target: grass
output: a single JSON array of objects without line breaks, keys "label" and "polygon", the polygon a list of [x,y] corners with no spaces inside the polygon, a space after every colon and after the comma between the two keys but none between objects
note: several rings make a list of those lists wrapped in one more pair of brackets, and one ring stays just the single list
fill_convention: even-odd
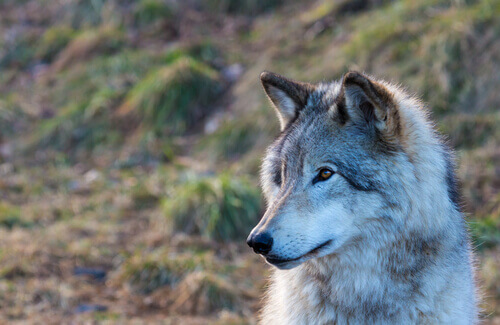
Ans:
[{"label": "grass", "polygon": [[477,249],[483,251],[486,249],[490,249],[500,245],[500,220],[497,216],[497,218],[490,217],[490,218],[476,220],[470,223],[470,227],[473,237],[473,241],[476,245]]},{"label": "grass", "polygon": [[198,177],[187,181],[175,189],[175,195],[165,200],[164,205],[164,212],[168,220],[172,222],[172,230],[193,234],[203,235],[218,240],[224,241],[238,239],[243,239],[257,220],[262,207],[259,193],[256,187],[245,177],[236,177],[228,172],[214,177]]},{"label": "grass", "polygon": [[[351,22],[351,39],[342,46],[343,53],[338,61],[338,67],[354,64],[371,72],[384,71],[386,76],[392,77],[419,91],[425,100],[431,103],[434,112],[440,114],[460,111],[476,102],[479,94],[485,95],[481,89],[474,89],[474,82],[470,75],[479,77],[476,60],[480,53],[479,46],[484,35],[483,26],[488,24],[498,26],[491,19],[500,12],[498,3],[488,0],[479,1],[467,6],[434,0],[421,2],[401,1],[391,3],[373,12],[366,13]],[[474,53],[474,49],[479,49],[478,54]],[[393,66],[398,70],[390,68],[389,63]],[[476,110],[483,109],[477,106]]]},{"label": "grass", "polygon": [[21,209],[6,202],[0,202],[0,227],[5,227],[11,229],[15,227],[28,227],[32,226],[32,222],[24,219],[21,212]]},{"label": "grass", "polygon": [[223,120],[216,128],[214,132],[203,137],[197,146],[197,150],[202,151],[214,161],[224,162],[236,160],[249,151],[256,143],[258,138],[254,135],[262,131],[255,124],[249,123],[249,119],[239,119],[237,120]]},{"label": "grass", "polygon": [[47,29],[43,34],[37,45],[36,56],[41,60],[48,63],[52,62],[54,60],[61,50],[65,48],[75,35],[75,30],[68,26],[61,25],[59,26],[55,26]]},{"label": "grass", "polygon": [[500,118],[498,114],[477,114],[475,115],[459,113],[445,117],[440,124],[442,132],[450,137],[451,142],[455,148],[466,149],[470,149],[482,146],[495,139],[500,138],[499,128],[497,126],[500,122]]},{"label": "grass", "polygon": [[[262,70],[271,70],[299,80],[314,81],[340,77],[347,69],[357,69],[403,84],[426,100],[441,131],[448,135],[457,153],[465,207],[478,254],[478,272],[486,292],[485,310],[491,320],[500,316],[498,290],[500,197],[498,192],[500,155],[498,127],[499,87],[499,2],[495,0],[461,1],[336,1],[318,0],[296,1],[173,1],[167,0],[93,1],[1,0],[0,70],[0,188],[3,196],[0,205],[0,323],[82,323],[105,322],[109,323],[232,324],[253,323],[268,273],[263,260],[248,249],[244,240],[263,212],[256,178],[262,153],[280,130],[273,110],[267,102],[257,77]],[[73,274],[77,268],[98,269],[106,273],[106,282]],[[75,313],[83,306],[103,306],[104,311]],[[242,73],[230,78],[228,72],[235,66],[242,67]]]},{"label": "grass", "polygon": [[13,67],[19,69],[26,69],[33,60],[35,56],[35,50],[34,43],[36,45],[37,33],[33,31],[30,31],[12,39],[0,43],[2,46],[2,50],[0,50],[0,68],[4,69],[8,67]]},{"label": "grass", "polygon": [[234,14],[241,15],[253,15],[265,12],[276,8],[280,6],[283,2],[282,0],[243,0],[239,1],[223,0],[209,0],[203,2],[203,6],[208,10],[213,12],[222,13]]},{"label": "grass", "polygon": [[199,271],[188,274],[175,290],[177,294],[171,308],[174,312],[191,315],[208,315],[213,310],[219,310],[238,311],[242,298],[241,292],[237,289],[225,278],[217,274],[202,271]]},{"label": "grass", "polygon": [[50,89],[50,95],[54,98],[52,105],[61,107],[54,117],[41,121],[40,126],[27,140],[28,148],[39,145],[62,149],[73,148],[73,150],[91,150],[97,146],[123,143],[124,138],[119,120],[112,118],[114,111],[126,94],[147,72],[151,67],[161,62],[161,55],[154,53],[126,50],[115,55],[99,56],[83,64],[76,65],[61,74]]},{"label": "grass", "polygon": [[174,252],[169,252],[163,249],[159,249],[146,255],[139,253],[128,258],[120,267],[120,269],[115,276],[115,281],[127,281],[136,291],[144,293],[150,293],[163,286],[173,286],[178,283],[191,271],[204,269],[210,261],[209,257],[204,255],[196,255],[192,256],[191,254],[178,255]]},{"label": "grass", "polygon": [[122,47],[125,40],[124,32],[112,26],[103,26],[99,28],[86,30],[78,34],[61,52],[53,64],[52,69],[54,72],[58,72],[67,68],[74,63],[83,61],[98,53],[101,54],[111,53]]},{"label": "grass", "polygon": [[96,0],[92,1],[82,0],[70,0],[63,6],[62,10],[65,14],[65,17],[73,27],[80,28],[90,26],[96,26],[102,22],[103,7],[104,8],[107,0]]},{"label": "grass", "polygon": [[141,0],[135,5],[134,12],[134,19],[136,24],[140,26],[150,25],[158,21],[166,19],[172,19],[175,14],[175,9],[172,4],[169,4],[164,1],[156,0]]},{"label": "grass", "polygon": [[223,88],[217,71],[202,63],[192,58],[186,57],[177,60],[150,73],[132,89],[119,109],[119,114],[126,115],[133,113],[139,116],[148,128],[160,134],[164,133],[168,134],[181,133],[186,131],[210,113],[213,108],[211,104],[221,92]]}]

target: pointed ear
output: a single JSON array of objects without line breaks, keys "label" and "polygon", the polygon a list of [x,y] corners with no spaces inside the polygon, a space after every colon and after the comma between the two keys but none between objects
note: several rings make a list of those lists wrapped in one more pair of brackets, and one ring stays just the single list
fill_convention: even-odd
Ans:
[{"label": "pointed ear", "polygon": [[314,91],[315,86],[311,84],[294,81],[274,73],[265,71],[261,73],[260,77],[264,90],[276,109],[282,130],[295,118],[300,110],[307,104],[307,100],[311,92]]},{"label": "pointed ear", "polygon": [[345,101],[345,109],[347,109],[347,114],[355,119],[363,119],[367,124],[372,125],[388,134],[399,132],[399,114],[391,91],[382,84],[370,79],[369,77],[359,72],[352,71],[345,74],[342,81],[342,90]]}]

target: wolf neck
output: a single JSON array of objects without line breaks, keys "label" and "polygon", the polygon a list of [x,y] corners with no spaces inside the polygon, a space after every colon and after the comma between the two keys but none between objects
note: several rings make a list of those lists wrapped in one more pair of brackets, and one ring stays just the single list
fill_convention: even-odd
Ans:
[{"label": "wolf neck", "polygon": [[[438,235],[427,238],[399,234],[378,245],[374,245],[372,240],[368,243],[362,241],[355,243],[343,252],[307,262],[294,269],[286,271],[275,270],[271,290],[276,297],[269,297],[280,312],[285,311],[287,315],[281,315],[280,322],[287,318],[287,324],[330,323],[369,323],[377,321],[383,323],[414,323],[423,321],[422,315],[428,310],[435,310],[437,302],[446,290],[448,282],[446,276],[452,273],[450,266],[446,265],[446,260],[452,256],[467,250],[467,243],[458,235],[445,239]],[[432,274],[435,278],[423,280]],[[268,315],[264,315],[267,319],[273,319]]]}]

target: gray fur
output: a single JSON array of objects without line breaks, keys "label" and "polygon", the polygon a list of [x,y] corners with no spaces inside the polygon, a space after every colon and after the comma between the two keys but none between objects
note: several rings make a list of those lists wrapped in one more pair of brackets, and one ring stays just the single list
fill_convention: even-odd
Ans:
[{"label": "gray fur", "polygon": [[[426,324],[469,324],[477,322],[477,301],[470,243],[465,220],[459,208],[452,155],[432,128],[420,103],[392,85],[358,73],[349,73],[342,81],[315,85],[296,83],[305,87],[300,93],[300,99],[308,98],[305,105],[296,102],[294,119],[282,119],[282,132],[268,149],[262,167],[262,185],[268,204],[267,212],[250,236],[267,231],[274,237],[273,249],[264,257],[270,261],[286,261],[276,264],[260,320],[264,324],[385,323]],[[311,182],[321,167],[332,168],[336,172],[331,179],[317,183]],[[274,81],[273,85],[285,85],[286,94],[288,78],[281,83]],[[281,102],[273,102],[279,114]],[[299,97],[291,95],[288,103]]]}]

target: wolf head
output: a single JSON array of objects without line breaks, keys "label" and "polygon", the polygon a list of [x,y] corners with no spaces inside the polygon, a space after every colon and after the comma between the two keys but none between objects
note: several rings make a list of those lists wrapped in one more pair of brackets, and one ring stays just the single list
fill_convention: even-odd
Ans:
[{"label": "wolf head", "polygon": [[[412,125],[412,119],[403,123],[401,105],[410,100],[394,87],[357,72],[350,72],[344,75],[341,81],[325,84],[310,84],[293,81],[273,73],[263,71],[261,78],[263,86],[278,115],[281,127],[281,134],[268,149],[262,165],[261,182],[268,205],[267,210],[259,223],[248,236],[247,243],[258,253],[263,255],[269,263],[281,269],[290,269],[310,259],[338,253],[351,244],[373,235],[373,227],[385,219],[390,219],[383,227],[402,227],[406,222],[394,216],[394,209],[409,209],[406,198],[419,193],[411,193],[412,185],[419,182],[414,169],[411,141],[423,136]],[[439,171],[436,175],[441,178],[443,167],[434,166]]]}]

